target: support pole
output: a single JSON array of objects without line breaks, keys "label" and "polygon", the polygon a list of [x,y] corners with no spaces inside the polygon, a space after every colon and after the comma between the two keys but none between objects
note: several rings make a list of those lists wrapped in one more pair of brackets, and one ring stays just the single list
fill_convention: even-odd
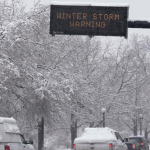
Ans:
[{"label": "support pole", "polygon": [[142,135],[142,119],[140,119],[140,135]]},{"label": "support pole", "polygon": [[136,20],[138,21],[128,21],[128,28],[147,28],[148,29],[149,28],[150,30],[150,22],[146,21],[140,21]]},{"label": "support pole", "polygon": [[143,115],[141,114],[139,114],[140,122],[140,135],[142,135],[142,123]]},{"label": "support pole", "polygon": [[103,115],[103,127],[105,127],[105,117],[106,109],[105,108],[101,108],[103,109],[101,110]]},{"label": "support pole", "polygon": [[103,113],[103,127],[105,127],[105,113]]}]

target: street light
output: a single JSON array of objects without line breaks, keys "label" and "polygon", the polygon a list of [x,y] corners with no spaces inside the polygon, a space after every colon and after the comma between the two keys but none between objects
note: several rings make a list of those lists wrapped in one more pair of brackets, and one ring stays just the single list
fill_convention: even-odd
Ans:
[{"label": "street light", "polygon": [[142,135],[142,123],[143,115],[141,114],[139,114],[140,122],[140,135]]},{"label": "street light", "polygon": [[105,127],[105,115],[106,109],[105,108],[101,108],[103,109],[101,110],[103,114],[103,127]]}]

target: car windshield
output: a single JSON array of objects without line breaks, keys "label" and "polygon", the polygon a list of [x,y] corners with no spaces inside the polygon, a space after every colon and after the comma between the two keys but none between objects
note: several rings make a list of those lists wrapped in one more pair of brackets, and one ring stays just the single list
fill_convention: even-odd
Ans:
[{"label": "car windshield", "polygon": [[24,138],[23,135],[20,134],[20,137],[23,144],[27,144],[27,143]]}]

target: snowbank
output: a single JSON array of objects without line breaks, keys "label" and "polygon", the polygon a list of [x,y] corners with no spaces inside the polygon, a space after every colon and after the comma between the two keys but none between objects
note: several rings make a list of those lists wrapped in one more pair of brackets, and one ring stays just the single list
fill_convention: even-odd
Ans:
[{"label": "snowbank", "polygon": [[75,139],[74,143],[90,143],[94,142],[95,143],[102,142],[111,141],[115,141],[117,140],[115,135],[114,132],[116,131],[109,128],[105,127],[107,128],[85,128],[85,131],[81,137]]}]

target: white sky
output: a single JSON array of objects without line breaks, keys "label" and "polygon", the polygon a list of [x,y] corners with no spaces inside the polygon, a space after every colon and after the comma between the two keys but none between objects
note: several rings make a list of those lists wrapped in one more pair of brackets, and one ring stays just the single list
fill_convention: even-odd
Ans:
[{"label": "white sky", "polygon": [[[150,0],[42,0],[39,2],[43,4],[47,4],[49,5],[50,3],[54,1],[61,2],[85,2],[102,3],[128,3],[129,5],[129,19],[136,20],[136,19],[149,20],[150,22]],[[150,29],[128,29],[128,36],[132,35],[133,33],[137,34],[141,34],[150,36]],[[23,1],[27,8],[27,10],[29,10],[35,5],[33,4],[39,0],[23,0]]]},{"label": "white sky", "polygon": [[[149,18],[150,21],[150,0],[64,0],[66,1],[62,0],[41,0],[40,2],[43,4],[49,4],[53,1],[62,2],[87,2],[104,3],[128,3],[129,5],[129,19],[140,18]],[[35,1],[36,2],[39,0],[25,0],[23,1],[27,6],[27,8],[28,10],[33,7]]]}]

